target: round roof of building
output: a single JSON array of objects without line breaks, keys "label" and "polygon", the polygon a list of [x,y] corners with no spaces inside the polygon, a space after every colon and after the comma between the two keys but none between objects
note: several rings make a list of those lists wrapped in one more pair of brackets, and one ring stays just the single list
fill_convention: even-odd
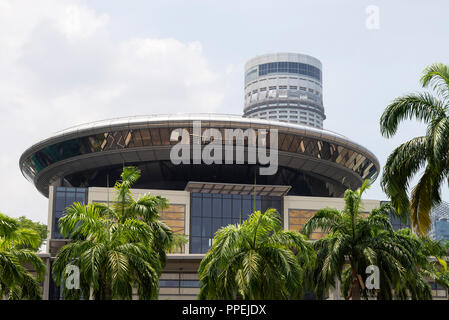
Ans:
[{"label": "round roof of building", "polygon": [[170,149],[178,141],[170,141],[171,131],[180,128],[186,128],[192,136],[193,121],[201,121],[202,128],[233,129],[278,129],[278,165],[291,171],[300,171],[349,188],[359,187],[365,178],[375,180],[380,169],[378,159],[369,150],[341,135],[330,131],[296,124],[243,117],[235,115],[211,114],[159,114],[154,115],[117,118],[92,122],[72,127],[59,132],[52,136],[33,145],[22,154],[19,163],[23,175],[32,182],[41,193],[48,196],[48,187],[67,176],[93,169],[108,166],[170,160]]},{"label": "round roof of building", "polygon": [[296,62],[309,64],[314,66],[320,69],[322,68],[322,64],[320,60],[312,56],[307,54],[287,52],[279,52],[275,53],[269,53],[256,56],[252,58],[245,63],[245,71],[252,67],[259,64],[271,62],[282,61]]}]

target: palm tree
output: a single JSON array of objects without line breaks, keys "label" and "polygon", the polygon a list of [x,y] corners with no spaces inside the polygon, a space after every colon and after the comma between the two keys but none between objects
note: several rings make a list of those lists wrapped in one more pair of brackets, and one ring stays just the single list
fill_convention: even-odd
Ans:
[{"label": "palm tree", "polygon": [[407,299],[409,296],[412,299],[432,299],[432,295],[431,288],[428,281],[433,281],[441,285],[447,289],[449,288],[449,273],[447,269],[447,265],[444,259],[447,255],[446,249],[443,244],[428,237],[420,237],[413,233],[407,228],[396,231],[396,235],[398,240],[411,247],[411,251],[414,252],[414,258],[415,262],[411,267],[406,270],[407,272],[401,284],[395,290],[395,294],[402,299]]},{"label": "palm tree", "polygon": [[80,290],[68,290],[65,285],[62,292],[66,298],[87,298],[91,296],[95,299],[131,299],[135,287],[140,299],[156,299],[158,294],[158,281],[166,260],[166,253],[172,246],[173,234],[170,228],[160,221],[158,211],[169,206],[165,198],[146,194],[136,199],[132,196],[130,189],[140,176],[140,171],[134,167],[125,167],[121,176],[122,180],[117,182],[114,188],[117,195],[111,206],[96,203],[85,205],[76,202],[66,210],[66,215],[60,219],[59,223],[61,232],[66,238],[69,234],[72,242],[60,249],[53,266],[53,277],[58,284],[67,280],[66,270],[68,265],[78,266],[80,273]]},{"label": "palm tree", "polygon": [[303,292],[301,284],[306,269],[313,265],[314,255],[312,247],[300,233],[289,231],[283,231],[279,215],[275,209],[267,209],[264,214],[259,211],[252,213],[248,219],[241,224],[229,225],[220,229],[216,232],[212,246],[201,262],[198,272],[201,283],[199,299],[286,299],[299,298]]},{"label": "palm tree", "polygon": [[188,236],[187,236],[183,234],[175,234],[177,233],[173,234],[173,239],[171,243],[171,246],[169,246],[168,253],[177,253],[182,252],[182,250],[184,247],[188,242]]},{"label": "palm tree", "polygon": [[[71,208],[66,216],[61,219],[60,226],[66,231],[62,234],[67,235],[67,230],[73,230],[71,237],[74,241],[63,247],[58,253],[53,266],[53,277],[58,284],[66,280],[67,265],[73,265],[79,268],[80,281],[79,285],[81,290],[72,290],[63,285],[63,294],[65,298],[74,299],[87,298],[91,296],[95,299],[107,300],[112,299],[132,299],[133,287],[136,287],[140,299],[156,299],[158,292],[158,280],[162,267],[159,254],[153,249],[152,243],[154,239],[151,228],[144,222],[139,220],[130,218],[123,222],[104,216],[99,208],[91,204],[83,205],[76,203]],[[67,224],[76,219],[79,224],[75,229],[68,229]]]},{"label": "palm tree", "polygon": [[[39,234],[33,230],[29,229],[19,228],[19,223],[17,220],[0,213],[0,298],[5,297],[9,299],[41,299],[40,285],[39,281],[42,281],[46,270],[45,265],[41,259],[35,252],[41,241]],[[38,276],[38,279],[34,278],[25,267],[27,264],[33,267]]]},{"label": "palm tree", "polygon": [[[95,204],[96,207],[100,209],[102,216],[108,216],[116,220],[121,223],[129,219],[138,219],[145,222],[150,228],[154,239],[152,242],[153,249],[158,253],[161,263],[165,265],[166,256],[166,252],[171,250],[175,246],[182,240],[178,240],[179,236],[174,237],[174,234],[166,224],[160,220],[159,211],[168,208],[169,204],[167,199],[160,196],[154,196],[148,193],[136,199],[133,196],[130,190],[132,186],[140,177],[141,171],[135,167],[124,167],[121,176],[121,181],[117,181],[114,187],[117,195],[113,201],[111,206],[103,204]],[[76,226],[77,221],[72,221],[68,224],[72,228]]]},{"label": "palm tree", "polygon": [[325,237],[313,243],[313,247],[317,253],[316,267],[312,275],[317,296],[322,297],[331,287],[335,287],[337,278],[342,284],[342,293],[347,299],[360,300],[362,293],[366,299],[369,293],[364,284],[366,268],[371,265],[378,266],[380,274],[380,291],[377,297],[391,298],[393,289],[402,284],[408,270],[416,270],[415,253],[411,244],[404,239],[398,239],[394,232],[388,215],[390,208],[388,204],[382,206],[371,211],[367,218],[362,215],[361,197],[364,192],[370,185],[367,179],[357,191],[347,190],[344,196],[345,206],[342,211],[332,208],[325,208],[317,211],[315,215],[308,220],[301,232],[309,236],[314,230],[319,229],[327,233]]},{"label": "palm tree", "polygon": [[[439,63],[431,65],[424,70],[421,79],[422,88],[432,88],[435,94],[427,92],[406,95],[395,99],[386,109],[380,118],[380,128],[382,135],[388,138],[396,134],[399,123],[404,120],[414,118],[425,123],[427,127],[425,135],[414,138],[402,144],[393,151],[388,158],[384,168],[381,183],[383,189],[390,198],[393,206],[399,215],[405,218],[410,216],[414,231],[422,235],[426,234],[430,228],[430,209],[441,201],[440,192],[441,186],[449,175],[449,115],[448,111],[449,105],[449,66]],[[409,187],[410,181],[423,167],[424,171],[418,183],[412,190],[409,198]]]}]

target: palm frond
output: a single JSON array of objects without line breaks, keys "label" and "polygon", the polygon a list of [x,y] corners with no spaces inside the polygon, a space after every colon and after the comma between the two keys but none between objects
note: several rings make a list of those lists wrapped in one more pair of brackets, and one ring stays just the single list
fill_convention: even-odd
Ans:
[{"label": "palm frond", "polygon": [[441,63],[434,63],[424,69],[423,74],[420,80],[423,87],[430,87],[443,97],[446,98],[449,96],[449,66],[445,64]]},{"label": "palm frond", "polygon": [[394,99],[392,103],[388,105],[381,117],[380,122],[380,129],[383,136],[388,138],[391,137],[396,133],[399,123],[405,120],[414,118],[418,120],[427,123],[436,117],[444,116],[445,112],[444,103],[436,98],[431,94],[427,92],[422,93],[410,94]]}]

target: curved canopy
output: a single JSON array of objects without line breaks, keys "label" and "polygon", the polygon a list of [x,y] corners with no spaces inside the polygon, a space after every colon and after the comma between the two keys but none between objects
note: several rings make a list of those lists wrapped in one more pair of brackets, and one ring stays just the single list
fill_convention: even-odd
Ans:
[{"label": "curved canopy", "polygon": [[[365,148],[341,135],[328,131],[312,127],[275,121],[245,118],[238,116],[210,114],[172,114],[119,118],[89,123],[67,129],[34,145],[25,151],[20,159],[20,167],[25,177],[34,183],[37,189],[44,195],[48,195],[48,186],[65,180],[75,186],[97,186],[103,180],[98,175],[105,174],[124,165],[139,165],[151,171],[147,176],[149,184],[159,176],[160,183],[153,185],[170,189],[170,179],[176,176],[173,184],[177,188],[185,188],[181,184],[198,179],[202,172],[224,183],[254,183],[254,174],[248,182],[242,177],[230,177],[232,167],[238,166],[244,172],[257,165],[217,165],[209,166],[205,164],[188,166],[184,165],[176,169],[170,162],[170,150],[177,141],[170,141],[171,132],[175,129],[182,128],[187,130],[192,138],[194,121],[201,121],[202,130],[209,128],[215,128],[221,131],[225,129],[278,129],[279,170],[275,177],[264,179],[265,184],[277,184],[292,185],[292,193],[301,193],[302,188],[295,188],[295,184],[300,183],[300,176],[321,181],[324,188],[329,189],[321,196],[339,196],[345,188],[356,188],[367,178],[374,180],[380,169],[377,158]],[[162,163],[174,173],[160,176],[160,170]],[[317,196],[324,191],[310,193]],[[204,179],[195,181],[208,181]]]}]

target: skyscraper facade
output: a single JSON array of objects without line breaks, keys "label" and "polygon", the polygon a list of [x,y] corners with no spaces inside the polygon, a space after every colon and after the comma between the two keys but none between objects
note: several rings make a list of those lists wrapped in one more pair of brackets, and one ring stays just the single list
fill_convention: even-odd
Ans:
[{"label": "skyscraper facade", "polygon": [[244,117],[275,120],[321,128],[326,117],[323,106],[322,83],[322,69],[321,62],[317,59],[308,55],[293,53],[275,53],[258,56],[248,61],[245,66],[245,80],[244,88],[245,92],[244,111]]}]

